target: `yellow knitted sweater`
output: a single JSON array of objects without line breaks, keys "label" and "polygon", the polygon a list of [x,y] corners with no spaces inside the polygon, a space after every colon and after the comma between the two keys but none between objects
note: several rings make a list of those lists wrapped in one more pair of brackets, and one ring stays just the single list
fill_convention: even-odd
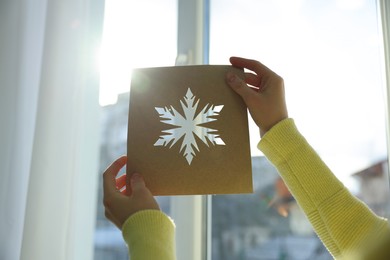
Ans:
[{"label": "yellow knitted sweater", "polygon": [[[300,206],[307,216],[316,232],[331,254],[337,259],[362,259],[357,257],[363,255],[377,243],[373,242],[390,234],[389,227],[386,220],[377,216],[363,203],[352,195],[334,175],[297,129],[292,119],[285,119],[276,125],[262,137],[258,147],[276,168]],[[174,225],[171,219],[159,211],[148,210],[139,212],[130,217],[123,226],[123,236],[129,247],[129,253],[132,260],[155,259],[175,259],[174,232]]]},{"label": "yellow knitted sweater", "polygon": [[176,259],[175,254],[175,226],[172,220],[162,212],[158,210],[143,210],[134,214],[127,219],[123,225],[122,232],[124,239],[128,246],[130,259],[133,260],[172,260]]},{"label": "yellow knitted sweater", "polygon": [[387,221],[377,216],[363,203],[351,194],[336,177],[299,132],[292,119],[285,119],[276,125],[264,135],[259,144],[259,148],[276,168],[296,200],[307,216],[315,231],[334,258],[341,259],[356,259],[375,246],[375,242],[370,245],[368,244],[375,239],[382,238],[390,232]]}]

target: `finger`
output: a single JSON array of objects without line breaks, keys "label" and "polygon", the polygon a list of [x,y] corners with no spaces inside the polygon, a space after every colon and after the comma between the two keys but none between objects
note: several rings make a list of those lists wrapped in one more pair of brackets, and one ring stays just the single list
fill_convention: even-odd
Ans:
[{"label": "finger", "polygon": [[117,190],[118,188],[119,190],[123,188],[126,184],[126,174],[124,174],[119,177],[115,179],[116,183]]},{"label": "finger", "polygon": [[131,185],[132,192],[133,194],[140,191],[144,190],[146,188],[145,183],[141,175],[137,173],[134,173],[131,177],[130,183]]},{"label": "finger", "polygon": [[260,78],[256,75],[252,73],[245,73],[245,79],[246,83],[252,86],[259,88],[261,82]]},{"label": "finger", "polygon": [[236,67],[249,69],[249,70],[253,71],[259,75],[260,76],[264,74],[265,73],[269,73],[270,69],[258,61],[250,59],[247,59],[239,57],[231,57],[230,60],[231,64]]},{"label": "finger", "polygon": [[127,158],[126,156],[122,156],[113,162],[106,170],[103,175],[103,186],[104,194],[106,194],[107,195],[117,191],[115,178],[118,173],[122,167],[126,164]]},{"label": "finger", "polygon": [[[131,173],[127,174],[126,181],[126,193],[127,191],[126,195],[128,196],[131,196],[132,192],[131,185],[131,177],[134,172],[129,172]],[[131,166],[132,162],[131,158],[128,158],[128,162]]]},{"label": "finger", "polygon": [[127,190],[125,185],[124,188],[120,190],[120,193],[127,196]]},{"label": "finger", "polygon": [[143,178],[140,174],[136,173],[134,173],[131,177],[130,182],[132,191],[131,198],[135,201],[142,204],[142,209],[153,209],[160,210],[160,208],[152,193],[151,192],[146,186],[145,182]]},{"label": "finger", "polygon": [[247,98],[249,98],[252,94],[253,96],[253,90],[240,78],[235,74],[232,72],[228,72],[226,76],[227,83],[228,83],[233,90],[243,98],[246,103]]}]

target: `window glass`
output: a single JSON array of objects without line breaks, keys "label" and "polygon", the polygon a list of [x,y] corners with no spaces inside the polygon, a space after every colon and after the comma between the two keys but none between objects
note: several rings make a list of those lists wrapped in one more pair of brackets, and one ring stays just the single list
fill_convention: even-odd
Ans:
[{"label": "window glass", "polygon": [[[175,0],[160,1],[156,0],[130,1],[110,0],[105,3],[105,15],[100,62],[101,84],[100,89],[101,123],[100,165],[99,176],[112,161],[126,153],[129,98],[129,91],[132,68],[140,67],[171,66],[175,64],[177,39],[177,4]],[[123,240],[121,232],[110,222],[104,217],[104,208],[102,204],[102,178],[100,178],[95,236],[94,260],[125,260],[129,258],[127,248]],[[170,209],[170,197],[156,197],[162,210],[169,215]]]},{"label": "window glass", "polygon": [[[232,55],[256,59],[262,62],[284,78],[289,115],[294,118],[299,129],[337,176],[353,193],[367,203],[379,215],[387,217],[389,212],[388,197],[386,133],[383,83],[381,72],[381,39],[377,24],[376,1],[363,0],[355,1],[337,0],[323,1],[283,0],[268,1],[264,0],[212,0],[210,10],[210,64],[226,64]],[[250,129],[255,194],[240,195],[212,196],[212,259],[332,259],[312,230],[310,225],[275,170],[256,148],[260,139],[257,127],[251,121]]]}]

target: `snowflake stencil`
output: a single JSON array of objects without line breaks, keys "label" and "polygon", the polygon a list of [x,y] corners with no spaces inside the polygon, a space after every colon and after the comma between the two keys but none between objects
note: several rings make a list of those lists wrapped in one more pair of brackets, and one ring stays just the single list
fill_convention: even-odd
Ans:
[{"label": "snowflake stencil", "polygon": [[184,136],[181,146],[180,151],[190,165],[195,155],[195,151],[200,152],[197,144],[195,135],[209,147],[209,143],[216,145],[225,145],[224,141],[221,138],[216,130],[205,126],[203,124],[218,120],[214,117],[218,116],[224,105],[211,105],[207,104],[196,116],[195,114],[198,106],[199,98],[195,103],[195,97],[189,87],[183,100],[180,101],[184,114],[183,117],[173,106],[165,107],[154,107],[158,113],[162,123],[168,124],[177,127],[171,129],[163,130],[161,135],[154,145],[155,146],[163,146],[171,148]]}]

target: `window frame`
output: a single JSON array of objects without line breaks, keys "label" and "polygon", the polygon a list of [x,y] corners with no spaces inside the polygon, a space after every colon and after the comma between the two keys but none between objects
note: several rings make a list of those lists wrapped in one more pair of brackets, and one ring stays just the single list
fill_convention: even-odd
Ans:
[{"label": "window frame", "polygon": [[[176,255],[177,259],[199,260],[204,259],[211,259],[211,227],[211,197],[208,195],[198,195],[194,196],[171,196],[171,217],[175,220],[176,228]],[[178,0],[178,36],[176,65],[195,65],[208,64],[209,28],[209,0]]]},{"label": "window frame", "polygon": [[[385,106],[387,110],[386,113],[386,117],[387,127],[386,131],[387,135],[387,150],[390,151],[390,125],[389,127],[390,119],[390,108],[389,104],[390,96],[390,3],[385,0],[377,0],[378,12],[378,23],[380,27],[379,29],[382,33],[382,45],[383,43],[382,49],[383,55],[382,53],[383,59],[382,61],[383,65],[383,77],[385,89],[386,96],[385,101],[386,102]],[[390,154],[388,151],[388,157],[387,159],[390,163]],[[387,176],[390,177],[390,171]]]}]

